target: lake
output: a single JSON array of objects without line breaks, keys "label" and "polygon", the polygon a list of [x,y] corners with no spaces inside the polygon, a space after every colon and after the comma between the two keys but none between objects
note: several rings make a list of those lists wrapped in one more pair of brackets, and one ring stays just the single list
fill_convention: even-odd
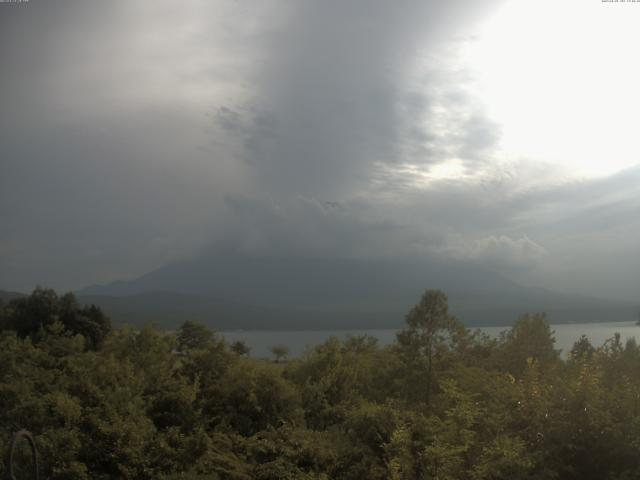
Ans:
[{"label": "lake", "polygon": [[[341,338],[348,336],[370,335],[378,339],[380,345],[387,345],[395,341],[396,329],[374,329],[370,330],[343,330],[289,331],[239,331],[219,332],[230,342],[240,340],[245,342],[251,349],[251,356],[259,358],[272,356],[270,349],[275,345],[283,345],[289,348],[291,356],[297,356],[303,353],[307,347],[319,344],[333,336]],[[582,335],[586,335],[594,346],[600,346],[606,340],[616,333],[620,333],[623,342],[630,337],[640,337],[640,327],[633,322],[612,322],[608,323],[568,324],[550,325],[555,332],[556,348],[562,349],[564,356],[572,347],[574,342]],[[480,330],[492,336],[497,336],[503,331],[510,328],[505,326],[481,327]]]}]

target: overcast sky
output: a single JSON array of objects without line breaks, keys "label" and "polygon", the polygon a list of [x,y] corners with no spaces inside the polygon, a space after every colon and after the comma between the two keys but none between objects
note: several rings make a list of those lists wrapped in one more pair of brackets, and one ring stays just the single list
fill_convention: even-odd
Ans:
[{"label": "overcast sky", "polygon": [[27,291],[38,284],[65,289],[138,276],[168,263],[200,255],[234,251],[246,254],[379,258],[431,255],[490,267],[519,282],[563,291],[631,299],[640,297],[640,145],[637,114],[640,109],[640,69],[636,66],[640,4],[603,3],[599,0],[484,0],[399,0],[145,1],[31,0],[25,3],[0,3],[0,289]]}]

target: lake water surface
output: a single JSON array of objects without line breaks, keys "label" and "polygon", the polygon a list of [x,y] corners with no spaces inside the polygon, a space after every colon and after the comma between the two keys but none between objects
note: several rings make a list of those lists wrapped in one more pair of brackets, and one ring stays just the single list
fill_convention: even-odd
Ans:
[{"label": "lake water surface", "polygon": [[[220,332],[230,342],[240,340],[245,342],[251,349],[251,357],[272,357],[270,349],[276,345],[283,345],[289,348],[291,356],[297,356],[303,353],[305,349],[321,343],[333,336],[341,338],[348,336],[370,335],[378,339],[380,345],[387,345],[395,341],[396,329],[374,329],[370,330],[338,330],[294,331],[242,331]],[[611,322],[609,323],[572,324],[563,324],[551,325],[556,341],[556,348],[562,349],[564,356],[570,350],[576,340],[582,335],[586,335],[594,346],[599,346],[616,333],[620,333],[623,342],[630,337],[640,337],[640,327],[633,322]],[[479,329],[492,336],[496,336],[510,327],[501,326],[497,327],[483,327]]]}]

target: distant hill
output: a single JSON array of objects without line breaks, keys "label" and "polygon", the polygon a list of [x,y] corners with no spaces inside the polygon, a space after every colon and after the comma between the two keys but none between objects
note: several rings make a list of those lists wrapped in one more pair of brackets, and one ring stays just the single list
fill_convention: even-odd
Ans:
[{"label": "distant hill", "polygon": [[281,310],[274,308],[247,305],[195,295],[167,292],[149,292],[125,296],[87,295],[78,295],[79,301],[84,304],[96,304],[117,323],[140,324],[152,323],[164,328],[174,328],[187,319],[207,324],[218,330],[251,329],[286,329],[294,327],[301,314],[293,310]]},{"label": "distant hill", "polygon": [[402,326],[405,314],[426,288],[440,288],[449,295],[451,309],[467,326],[509,325],[525,312],[547,312],[552,323],[569,323],[636,320],[638,306],[630,303],[555,293],[542,289],[524,287],[493,272],[474,266],[423,259],[399,261],[383,260],[297,259],[255,258],[228,256],[178,263],[164,267],[131,281],[121,281],[106,285],[88,287],[77,292],[82,302],[96,303],[117,321],[136,323],[153,321],[163,326],[174,326],[187,319],[202,321],[217,329],[316,329],[397,328]]},{"label": "distant hill", "polygon": [[26,296],[26,294],[17,292],[7,291],[0,290],[0,302],[7,303],[12,300],[18,298],[20,298]]}]

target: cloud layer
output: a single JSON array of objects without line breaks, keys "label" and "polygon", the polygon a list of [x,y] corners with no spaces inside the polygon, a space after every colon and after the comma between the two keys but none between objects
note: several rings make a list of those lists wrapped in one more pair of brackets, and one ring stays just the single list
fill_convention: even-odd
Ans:
[{"label": "cloud layer", "polygon": [[475,25],[504,2],[422,1],[331,1],[223,2],[80,2],[65,0],[4,6],[0,20],[0,59],[5,66],[0,82],[0,156],[2,160],[0,182],[0,288],[27,290],[38,283],[66,288],[136,276],[164,264],[213,251],[233,251],[256,255],[291,255],[325,257],[378,257],[435,256],[480,263],[525,282],[577,291],[627,297],[638,295],[638,247],[640,191],[638,169],[600,180],[567,180],[552,166],[527,159],[506,158],[500,148],[501,126],[487,116],[482,102],[469,87],[473,79],[457,57],[462,44],[472,40]]}]

